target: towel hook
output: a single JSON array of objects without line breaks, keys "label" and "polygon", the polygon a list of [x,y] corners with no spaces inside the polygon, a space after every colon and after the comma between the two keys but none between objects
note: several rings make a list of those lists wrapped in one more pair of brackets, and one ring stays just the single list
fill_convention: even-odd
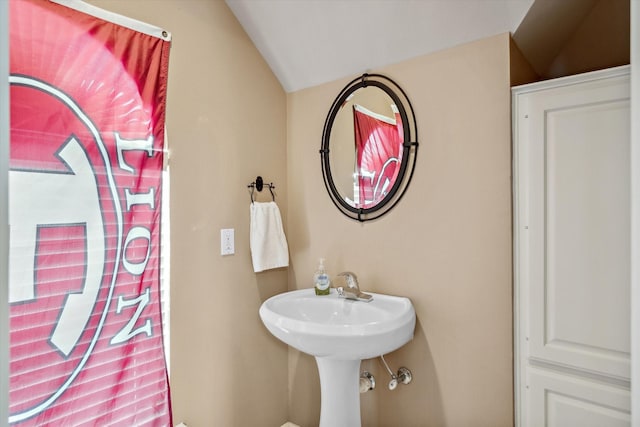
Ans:
[{"label": "towel hook", "polygon": [[[254,191],[256,190],[259,192],[261,192],[264,186],[264,181],[262,177],[261,176],[257,176],[256,180],[246,187],[251,188],[251,192],[250,196],[251,200],[251,203],[254,203],[255,199],[254,198]],[[275,201],[275,196],[273,190],[276,186],[272,183],[268,183],[267,185],[272,196],[272,200]]]},{"label": "towel hook", "polygon": [[275,201],[275,196],[273,192],[273,188],[275,188],[275,186],[271,183],[269,183],[268,187],[270,192],[272,196],[272,201],[276,202]]}]

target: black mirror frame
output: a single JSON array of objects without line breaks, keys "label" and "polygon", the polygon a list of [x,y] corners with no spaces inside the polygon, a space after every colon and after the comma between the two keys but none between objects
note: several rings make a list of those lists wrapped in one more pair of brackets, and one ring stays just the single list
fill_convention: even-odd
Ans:
[{"label": "black mirror frame", "polygon": [[[383,75],[366,73],[348,83],[335,99],[330,109],[324,125],[320,152],[323,177],[326,188],[332,201],[341,212],[350,218],[362,222],[376,219],[387,213],[401,200],[412,179],[416,163],[419,144],[417,140],[417,128],[414,111],[406,94],[394,81]],[[329,159],[331,130],[336,117],[343,103],[357,90],[370,86],[375,86],[384,91],[394,102],[398,108],[403,125],[404,138],[402,159],[399,172],[391,189],[387,195],[373,207],[367,208],[359,208],[352,206],[346,202],[338,191],[333,181]]]}]

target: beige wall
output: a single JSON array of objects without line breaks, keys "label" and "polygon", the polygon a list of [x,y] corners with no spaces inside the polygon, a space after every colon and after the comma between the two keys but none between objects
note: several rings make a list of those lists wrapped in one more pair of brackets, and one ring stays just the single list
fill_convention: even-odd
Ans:
[{"label": "beige wall", "polygon": [[510,77],[511,87],[530,83],[541,80],[541,78],[536,72],[524,56],[512,38],[510,40]]},{"label": "beige wall", "polygon": [[630,58],[630,0],[565,0],[559,1],[535,0],[527,14],[514,33],[514,40],[537,74],[544,79],[554,78],[622,65],[629,64]]},{"label": "beige wall", "polygon": [[547,78],[559,77],[611,67],[629,64],[630,60],[630,0],[599,0],[592,9],[561,50],[550,65],[548,70],[545,74]]},{"label": "beige wall", "polygon": [[[386,375],[377,360],[363,362],[363,367],[374,372],[381,386],[362,397],[363,425],[369,427],[402,426],[506,426],[512,424],[509,35],[505,34],[374,71],[389,75],[407,91],[416,112],[421,146],[413,184],[398,207],[380,220],[361,225],[341,215],[331,203],[322,182],[319,153],[321,132],[328,109],[347,79],[286,95],[223,1],[156,0],[150,9],[148,0],[90,0],[95,5],[163,27],[172,32],[167,123],[171,150],[172,303],[171,382],[175,423],[183,421],[192,426],[233,426],[278,427],[288,418],[304,427],[317,425],[320,401],[317,370],[313,358],[288,349],[270,336],[259,320],[258,307],[269,295],[310,285],[317,258],[324,255],[332,275],[348,268],[358,273],[366,290],[410,296],[416,308],[418,320],[414,341],[386,358],[394,370],[403,365],[414,371],[414,382],[391,393],[385,389]],[[289,269],[257,274],[252,273],[248,243],[248,185],[258,174],[275,183],[289,241],[292,265]],[[236,256],[219,256],[219,229],[236,229]]]},{"label": "beige wall", "polygon": [[[331,203],[321,179],[319,150],[323,124],[332,101],[349,78],[287,95],[288,232],[293,267],[289,269],[289,289],[310,287],[317,257],[325,257],[331,275],[347,269],[357,273],[364,290],[408,296],[414,303],[418,321],[413,341],[386,359],[395,371],[402,365],[412,369],[414,381],[391,392],[385,388],[389,379],[378,360],[363,361],[363,367],[374,373],[380,386],[373,392],[362,395],[362,424],[368,427],[419,426],[509,426],[513,424],[512,385],[511,169],[509,35],[504,34],[372,71],[390,76],[407,92],[416,113],[420,146],[417,167],[411,187],[399,205],[382,219],[361,224],[342,215]],[[317,425],[319,410],[319,387],[313,358],[290,349],[289,358],[289,408],[291,420],[305,427]]]},{"label": "beige wall", "polygon": [[[91,0],[97,6],[165,28],[173,33],[170,61],[167,124],[171,154],[171,385],[175,424],[184,421],[190,426],[281,426],[287,418],[287,349],[270,335],[259,321],[258,308],[265,298],[288,289],[286,269],[256,275],[252,272],[248,242],[249,216],[249,197],[246,186],[259,175],[275,184],[279,203],[286,219],[286,97],[283,89],[223,1],[179,0]],[[236,255],[220,257],[220,228],[235,228]]]}]

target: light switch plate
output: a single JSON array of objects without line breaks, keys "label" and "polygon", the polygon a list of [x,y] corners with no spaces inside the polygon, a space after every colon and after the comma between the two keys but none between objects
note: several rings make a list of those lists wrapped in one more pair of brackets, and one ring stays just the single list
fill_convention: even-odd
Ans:
[{"label": "light switch plate", "polygon": [[220,238],[221,236],[221,255],[233,255],[235,252],[234,229],[221,229]]}]

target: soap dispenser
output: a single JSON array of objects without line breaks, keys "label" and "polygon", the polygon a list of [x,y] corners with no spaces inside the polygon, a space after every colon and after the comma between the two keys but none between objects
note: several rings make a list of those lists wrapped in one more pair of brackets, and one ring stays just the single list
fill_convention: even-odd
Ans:
[{"label": "soap dispenser", "polygon": [[320,258],[318,266],[314,276],[315,295],[330,295],[330,280],[324,266],[324,258]]}]

